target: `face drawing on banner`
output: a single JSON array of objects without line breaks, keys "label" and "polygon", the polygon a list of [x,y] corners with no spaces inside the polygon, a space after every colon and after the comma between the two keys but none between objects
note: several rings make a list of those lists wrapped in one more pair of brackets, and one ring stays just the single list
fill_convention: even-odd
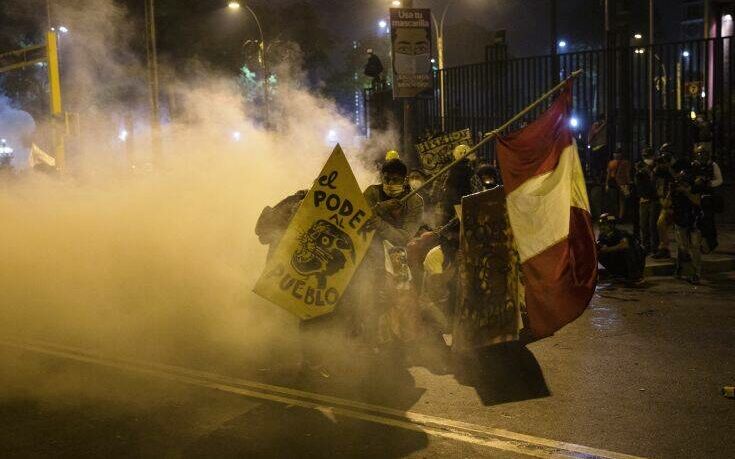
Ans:
[{"label": "face drawing on banner", "polygon": [[347,234],[330,222],[323,220],[319,220],[312,225],[299,239],[298,247],[291,260],[292,267],[300,274],[304,276],[315,276],[317,280],[317,288],[326,288],[326,278],[344,269],[348,256],[355,263],[355,250],[353,242]]},{"label": "face drawing on banner", "polygon": [[394,61],[395,72],[400,75],[417,74],[425,74],[431,72],[430,51],[430,44],[427,30],[422,28],[396,28],[396,43]]}]

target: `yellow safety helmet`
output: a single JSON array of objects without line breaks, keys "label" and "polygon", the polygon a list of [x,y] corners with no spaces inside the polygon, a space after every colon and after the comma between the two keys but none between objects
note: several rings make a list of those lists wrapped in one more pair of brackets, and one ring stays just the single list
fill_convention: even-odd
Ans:
[{"label": "yellow safety helmet", "polygon": [[390,150],[386,153],[385,160],[388,161],[398,159],[400,159],[398,151],[394,150]]},{"label": "yellow safety helmet", "polygon": [[[466,155],[466,154],[470,149],[469,145],[464,144],[460,144],[453,149],[453,154],[454,160],[457,160],[461,158]],[[469,159],[474,159],[473,157],[474,153],[467,158]]]}]

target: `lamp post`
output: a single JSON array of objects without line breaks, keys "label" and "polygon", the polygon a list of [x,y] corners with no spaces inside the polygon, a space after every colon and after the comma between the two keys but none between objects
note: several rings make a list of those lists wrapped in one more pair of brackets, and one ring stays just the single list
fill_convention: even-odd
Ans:
[{"label": "lamp post", "polygon": [[454,0],[449,0],[443,10],[440,20],[438,22],[433,13],[431,13],[437,39],[437,60],[439,75],[440,97],[440,105],[441,123],[442,131],[445,131],[445,101],[444,68],[444,22],[449,8]]},{"label": "lamp post", "polygon": [[263,69],[264,111],[265,124],[269,125],[269,95],[268,68],[266,56],[266,49],[263,30],[260,22],[254,11],[246,4],[242,4],[238,1],[230,1],[228,4],[228,8],[232,10],[239,10],[242,6],[251,14],[254,19],[258,29],[260,36],[259,51],[261,64]]}]

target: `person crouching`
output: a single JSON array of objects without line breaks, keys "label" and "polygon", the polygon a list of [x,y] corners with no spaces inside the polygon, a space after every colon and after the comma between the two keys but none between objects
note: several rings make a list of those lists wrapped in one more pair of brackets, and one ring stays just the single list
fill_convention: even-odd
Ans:
[{"label": "person crouching", "polygon": [[597,243],[598,255],[599,262],[612,278],[620,278],[632,283],[639,283],[643,281],[643,272],[645,265],[645,256],[639,241],[630,233],[617,228],[617,218],[609,214],[602,214],[599,220],[599,228],[600,232]]}]

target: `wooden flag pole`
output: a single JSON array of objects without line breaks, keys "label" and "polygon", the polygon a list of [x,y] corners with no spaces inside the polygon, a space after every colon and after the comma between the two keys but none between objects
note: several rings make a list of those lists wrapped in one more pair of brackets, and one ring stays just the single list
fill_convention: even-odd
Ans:
[{"label": "wooden flag pole", "polygon": [[459,158],[448,164],[435,174],[419,187],[413,190],[399,200],[404,204],[408,199],[419,191],[427,186],[455,166],[465,158],[490,141],[498,136],[515,122],[522,118],[547,99],[555,94],[559,91],[571,80],[582,74],[583,70],[580,69],[575,71],[568,77],[548,91],[535,101],[514,116],[501,126],[490,132],[485,134],[483,138],[473,147],[468,150]]}]

